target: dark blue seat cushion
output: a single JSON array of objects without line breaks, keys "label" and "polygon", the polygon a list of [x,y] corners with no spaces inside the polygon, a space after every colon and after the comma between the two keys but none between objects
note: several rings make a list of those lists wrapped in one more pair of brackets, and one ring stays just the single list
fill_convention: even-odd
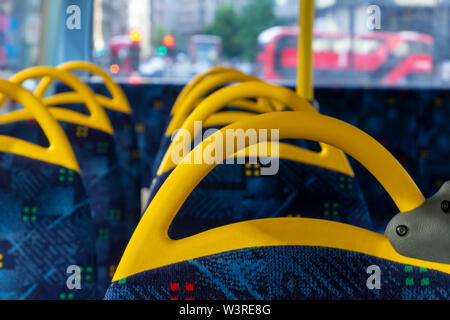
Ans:
[{"label": "dark blue seat cushion", "polygon": [[[157,269],[145,271],[113,283],[104,298],[108,300],[167,300],[171,299],[182,300],[242,300],[313,299],[317,300],[360,299],[384,299],[388,300],[425,299],[450,299],[450,275],[437,271],[406,265],[367,255],[333,248],[297,246],[251,248],[226,252],[169,265]],[[367,286],[368,277],[367,268],[372,265],[379,266],[381,273],[381,289],[370,290]]]}]

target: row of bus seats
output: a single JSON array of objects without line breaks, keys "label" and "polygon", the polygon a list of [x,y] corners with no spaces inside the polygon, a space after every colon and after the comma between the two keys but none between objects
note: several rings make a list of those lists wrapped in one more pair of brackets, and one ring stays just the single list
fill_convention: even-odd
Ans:
[{"label": "row of bus seats", "polygon": [[[393,299],[448,298],[449,247],[446,234],[449,191],[447,183],[434,197],[426,200],[408,174],[390,153],[376,141],[355,127],[333,118],[320,115],[313,105],[288,89],[267,83],[233,69],[217,67],[191,81],[182,91],[174,104],[157,153],[151,155],[155,160],[154,171],[139,158],[146,146],[137,142],[135,106],[129,104],[119,86],[99,67],[85,62],[69,62],[55,68],[37,67],[25,70],[0,83],[1,99],[11,98],[23,107],[0,116],[0,146],[2,191],[0,203],[6,209],[0,220],[0,299],[261,299]],[[385,235],[373,231],[372,220],[378,213],[369,211],[345,151],[370,171],[390,195],[400,211],[387,225]],[[221,140],[229,129],[267,129],[268,135],[257,143],[247,138],[236,154],[226,148]],[[233,164],[216,165],[213,161],[174,163],[174,156],[186,145],[196,147],[184,158],[193,160],[206,149],[213,150],[216,160],[235,159]],[[83,70],[100,77],[109,91],[107,95],[96,94],[72,72]],[[56,80],[71,88],[50,96],[44,95]],[[140,188],[151,184],[150,194],[140,216]],[[42,79],[32,94],[19,86],[27,79]],[[279,160],[276,175],[263,174]],[[141,176],[152,176],[152,181],[142,181]],[[383,275],[371,278],[372,271]],[[72,288],[80,279],[81,288]],[[279,139],[271,129],[278,129]]]},{"label": "row of bus seats", "polygon": [[[0,134],[11,137],[2,146],[1,162],[2,190],[0,202],[6,213],[1,219],[0,251],[3,265],[0,270],[0,299],[84,299],[103,298],[126,244],[139,218],[140,210],[140,182],[136,140],[131,117],[131,109],[122,91],[101,68],[85,62],[70,62],[56,68],[46,67],[36,67],[24,70],[11,77],[9,83],[1,81],[2,103],[10,97],[23,107],[1,116]],[[93,94],[91,89],[71,72],[81,70],[100,76],[110,91],[112,98]],[[70,87],[73,91],[50,96],[46,95],[48,88],[56,80]],[[42,79],[32,94],[17,86],[30,79]]]},{"label": "row of bus seats", "polygon": [[[382,145],[355,127],[335,119],[319,115],[312,105],[288,89],[265,83],[254,77],[233,70],[220,67],[198,76],[182,90],[173,107],[156,159],[148,202],[140,222],[127,247],[105,299],[381,299],[448,298],[449,247],[446,238],[449,187],[446,183],[435,196],[426,200],[403,167]],[[378,219],[377,212],[369,212],[352,169],[344,153],[348,153],[369,170],[386,190],[401,212],[391,220],[385,220],[386,230],[384,235],[372,231],[371,217]],[[235,155],[224,148],[222,138],[228,129],[276,129],[280,130],[280,141],[269,141],[265,149],[252,149],[248,140]],[[217,165],[213,162],[195,163],[196,154],[224,149],[220,159],[241,158],[240,164]],[[173,163],[173,156],[179,153],[186,139],[195,149],[185,157],[191,162]],[[270,158],[279,158],[279,170],[276,175],[263,175]],[[276,154],[271,154],[271,144],[277,144]],[[264,156],[264,161],[254,162],[256,156]],[[200,131],[196,124],[199,120],[203,126]],[[203,141],[198,136],[211,137]]]}]

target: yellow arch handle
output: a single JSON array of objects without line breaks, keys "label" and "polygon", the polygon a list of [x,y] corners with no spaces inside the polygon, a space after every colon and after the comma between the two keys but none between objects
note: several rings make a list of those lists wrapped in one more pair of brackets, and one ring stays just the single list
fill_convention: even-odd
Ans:
[{"label": "yellow arch handle", "polygon": [[255,114],[250,112],[238,111],[226,111],[224,112],[218,112],[209,116],[205,122],[204,123],[204,127],[213,127],[227,125],[234,122],[247,118],[254,116],[255,116]]},{"label": "yellow arch handle", "polygon": [[[208,117],[226,106],[231,102],[238,99],[256,97],[260,97],[278,101],[296,111],[307,111],[317,113],[317,110],[306,101],[298,96],[289,89],[257,81],[258,82],[249,82],[233,85],[222,89],[214,93],[204,100],[201,103],[189,116],[185,121],[181,127],[189,132],[192,138],[194,135],[194,121],[205,121]],[[353,171],[346,157],[341,151],[321,143],[321,152],[317,153],[317,158],[313,165],[330,168],[336,171],[352,176],[354,175]],[[170,170],[176,166],[172,161],[172,151],[177,143],[173,142],[169,145],[156,174],[160,175]],[[176,134],[172,141],[178,141],[179,137]],[[302,161],[302,159],[297,160]]]},{"label": "yellow arch handle", "polygon": [[[239,99],[241,100],[236,100],[230,103],[227,107],[235,108],[254,112],[255,113],[264,113],[276,111],[281,111],[286,108],[280,104],[276,105],[276,101],[270,101],[270,102],[265,99],[257,99],[254,101],[247,99]],[[203,99],[199,99],[195,104],[197,107],[201,103]]]},{"label": "yellow arch handle", "polygon": [[[303,163],[343,173],[352,176],[354,172],[349,172],[347,167],[337,167],[336,164],[342,163],[342,151],[328,145],[325,146],[320,153],[301,148],[294,145],[280,142],[275,150],[278,150],[278,154],[272,156],[270,152],[272,149],[269,143],[266,149],[267,153],[266,155],[260,154],[261,150],[256,150],[252,148],[248,148],[239,153],[236,154],[237,157],[255,157],[268,156],[266,157],[276,156],[282,159],[294,161]],[[212,115],[205,121],[205,127],[210,127],[225,126],[231,123],[256,116],[254,113],[244,112],[219,112]]]},{"label": "yellow arch handle", "polygon": [[237,71],[230,71],[228,72],[221,72],[213,75],[199,83],[194,87],[184,99],[180,101],[180,104],[173,116],[166,131],[166,136],[170,136],[174,131],[180,127],[188,115],[195,107],[197,102],[213,90],[218,88],[228,83],[232,82],[255,81],[260,81],[259,79],[253,76],[247,75]]},{"label": "yellow arch handle", "polygon": [[[240,109],[254,112],[259,113],[265,113],[275,111],[271,106],[265,99],[260,99],[260,98],[255,101],[244,99],[235,100],[228,105],[228,107],[236,108]],[[201,99],[199,103],[197,106],[203,101]]]},{"label": "yellow arch handle", "polygon": [[[81,70],[89,72],[98,76],[103,80],[106,87],[109,91],[111,93],[112,99],[101,95],[96,95],[97,102],[104,107],[120,112],[128,114],[132,114],[132,111],[128,101],[123,91],[119,85],[115,83],[113,79],[100,67],[90,62],[78,61],[70,61],[57,66],[57,69],[70,72],[71,71],[76,71]],[[49,77],[44,77],[37,86],[37,92],[45,92],[52,83],[53,79]],[[83,97],[74,91],[72,94],[72,100],[65,103],[79,103],[84,101]]]},{"label": "yellow arch handle", "polygon": [[[113,280],[116,281],[137,273],[179,262],[228,251],[261,246],[285,246],[306,245],[336,248],[358,252],[413,265],[421,265],[446,272],[450,272],[450,265],[426,262],[401,256],[394,250],[385,236],[345,224],[316,219],[288,218],[263,219],[240,222],[209,230],[193,236],[179,240],[171,240],[168,235],[168,230],[174,218],[186,199],[198,184],[216,165],[207,163],[199,164],[180,163],[163,184],[144,214],[124,253]],[[397,160],[377,141],[362,131],[342,121],[312,112],[276,112],[256,116],[232,124],[222,129],[193,150],[187,157],[191,158],[194,153],[199,152],[207,145],[213,149],[223,148],[223,159],[228,158],[234,152],[227,149],[221,138],[226,136],[226,130],[241,129],[268,130],[267,141],[271,139],[270,135],[271,129],[279,129],[279,139],[301,139],[324,142],[344,151],[357,160],[369,170],[386,190],[402,212],[413,210],[422,204],[425,199],[413,180]]]},{"label": "yellow arch handle", "polygon": [[[76,92],[63,92],[43,99],[46,105],[53,105],[51,106],[74,103],[79,104],[84,104],[85,100],[81,95]],[[118,109],[113,101],[107,97],[98,94],[94,94],[96,100],[98,104],[106,108],[127,114],[131,114],[132,113],[125,112]]]},{"label": "yellow arch handle", "polygon": [[[69,109],[54,107],[49,107],[50,113],[58,120],[76,124],[103,131],[112,135],[114,131],[105,110],[98,104],[91,89],[76,77],[69,72],[46,66],[39,66],[26,69],[12,76],[9,81],[18,84],[22,84],[25,80],[47,77],[57,79],[70,87],[84,98],[85,105],[91,115],[86,115]],[[31,116],[28,110],[18,110],[8,114],[11,120],[20,121],[30,119]],[[39,98],[44,102],[43,97],[45,92],[38,88],[34,93]],[[4,96],[0,96],[0,106],[5,100]]]},{"label": "yellow arch handle", "polygon": [[[59,124],[52,116],[45,106],[41,104],[39,100],[31,93],[23,88],[6,80],[0,79],[0,93],[5,97],[15,100],[26,108],[41,127],[49,142],[49,147],[45,148],[16,138],[0,135],[0,151],[11,153],[59,165],[77,172],[81,172],[69,141],[65,133]],[[0,115],[0,124],[9,123],[4,121],[5,115]]]},{"label": "yellow arch handle", "polygon": [[208,71],[202,74],[197,75],[197,76],[190,81],[182,90],[178,96],[173,106],[171,111],[171,115],[175,114],[177,112],[181,102],[185,99],[186,95],[196,86],[206,78],[217,73],[228,71],[237,71],[237,70],[230,68],[219,66],[218,67],[214,67]]}]

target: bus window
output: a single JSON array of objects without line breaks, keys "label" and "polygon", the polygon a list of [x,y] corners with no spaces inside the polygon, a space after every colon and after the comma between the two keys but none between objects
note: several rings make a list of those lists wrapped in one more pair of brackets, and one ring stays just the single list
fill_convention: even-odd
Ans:
[{"label": "bus window", "polygon": [[[260,77],[267,81],[293,85],[296,77],[298,24],[298,0],[271,0],[207,1],[207,5],[200,1],[155,0],[149,1],[116,1],[94,0],[93,60],[117,75],[132,75],[137,73],[145,77],[162,78],[166,81],[185,82],[196,73],[202,72],[214,65],[230,66]],[[368,1],[316,1],[314,52],[315,84],[327,86],[343,85],[356,86],[449,86],[450,42],[450,26],[447,17],[450,12],[450,0],[424,2],[412,1],[392,1],[379,3],[381,19],[379,25],[369,23],[371,18],[367,10],[372,3]],[[139,41],[133,43],[129,36],[133,29],[138,31]],[[163,39],[171,39],[168,47]]]},{"label": "bus window", "polygon": [[41,0],[23,0],[19,1],[9,0],[2,0],[0,3],[0,77],[6,77],[13,72],[18,71],[24,68],[37,64],[40,58],[41,30],[41,17],[40,12]]},{"label": "bus window", "polygon": [[[82,57],[98,64],[115,76],[135,79],[139,77],[160,78],[167,82],[184,83],[196,74],[216,65],[230,66],[260,77],[267,81],[294,85],[297,64],[298,0],[264,0],[216,1],[158,0],[147,1],[135,0],[93,0],[88,1],[92,15],[92,25],[85,31],[87,54]],[[447,18],[450,13],[450,0],[434,1],[384,1],[379,4],[381,19],[379,26],[370,26],[370,16],[367,11],[372,2],[368,1],[317,1],[314,37],[314,80],[317,85],[332,86],[338,85],[363,86],[450,86],[450,23]],[[56,32],[43,22],[48,0],[1,0],[0,5],[0,77],[6,77],[14,72],[30,66],[42,64],[58,64],[63,58],[54,59],[48,58],[63,50],[45,42],[55,38]]]}]

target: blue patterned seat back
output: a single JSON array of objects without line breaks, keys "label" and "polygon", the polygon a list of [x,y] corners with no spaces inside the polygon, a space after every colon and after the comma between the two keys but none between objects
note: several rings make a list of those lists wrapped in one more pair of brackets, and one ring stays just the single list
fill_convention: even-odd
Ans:
[{"label": "blue patterned seat back", "polygon": [[[406,88],[346,88],[320,87],[315,90],[321,113],[337,118],[356,126],[369,134],[379,141],[394,155],[410,174],[427,197],[433,195],[445,181],[450,179],[448,137],[449,127],[447,123],[450,107],[450,90],[438,88],[428,89]],[[382,232],[390,220],[398,211],[389,196],[379,185],[369,172],[356,163],[352,162],[353,168],[360,184],[372,216],[374,227],[377,231]],[[151,106],[154,101],[174,101],[182,87],[173,85],[164,85],[144,84],[140,86],[123,86],[128,97],[143,106]]]},{"label": "blue patterned seat back", "polygon": [[[242,221],[262,218],[283,217],[303,217],[325,219],[349,224],[368,229],[373,228],[369,212],[357,180],[353,177],[330,170],[290,160],[280,159],[278,173],[271,176],[261,176],[261,168],[269,165],[244,163],[226,164],[215,167],[200,183],[190,195],[179,211],[168,233],[176,239],[186,237],[216,227]],[[146,208],[170,173],[166,173],[155,178],[151,186]],[[283,142],[292,144],[309,150],[320,151],[319,145],[314,143],[302,140],[283,140]],[[159,153],[163,154],[169,147],[171,140],[166,137],[162,140]],[[209,128],[204,128],[205,133]]]},{"label": "blue patterned seat back", "polygon": [[[8,153],[0,153],[0,206],[2,210],[0,217],[0,299],[14,300],[19,299],[90,299],[98,297],[96,282],[96,262],[94,226],[89,201],[79,174],[68,169],[52,164]],[[70,266],[78,266],[81,273],[81,290],[70,290],[66,284],[71,273],[66,273]]]},{"label": "blue patterned seat back", "polygon": [[[151,90],[146,90],[139,86],[126,84],[120,84],[125,93],[132,109],[141,164],[141,186],[145,188],[149,188],[156,155],[159,149],[160,142],[163,135],[172,106],[176,98],[176,93],[180,90],[176,87],[161,85],[152,85]],[[94,91],[101,94],[105,92],[104,86],[99,84],[90,84]]]},{"label": "blue patterned seat back", "polygon": [[[105,108],[109,119],[114,130],[114,141],[117,147],[120,164],[122,168],[122,179],[126,191],[125,196],[125,205],[126,207],[125,216],[129,236],[130,238],[139,220],[141,211],[140,188],[141,190],[141,163],[139,157],[139,150],[137,144],[137,140],[134,123],[132,115],[124,113],[107,108]],[[86,111],[84,105],[69,104],[65,104],[64,107],[75,111],[82,112]],[[61,83],[57,83],[57,93],[73,90]],[[104,87],[99,93],[105,96],[109,96],[109,91]]]},{"label": "blue patterned seat back", "polygon": [[125,209],[126,207],[125,215],[128,238],[130,238],[139,220],[141,212],[141,199],[140,195],[141,189],[141,179],[140,168],[139,151],[137,145],[137,141],[136,134],[134,130],[134,124],[131,116],[127,114],[108,109],[104,109],[106,110],[114,130],[114,141],[117,146],[119,158],[122,170],[122,177],[125,190]]},{"label": "blue patterned seat back", "polygon": [[[179,211],[172,224],[168,234],[173,238],[180,239],[213,228],[237,222],[262,218],[285,217],[302,217],[323,219],[346,223],[368,229],[372,228],[371,219],[357,180],[349,176],[326,169],[289,160],[280,159],[279,170],[277,174],[272,176],[261,176],[261,168],[268,165],[258,164],[246,164],[220,165],[215,168],[206,176],[189,196]],[[155,179],[154,184],[151,189],[151,197],[153,197],[167,177],[167,173]]]},{"label": "blue patterned seat back", "polygon": [[[209,256],[194,259],[139,273],[112,283],[104,299],[111,300],[266,300],[290,299],[301,300],[306,299],[325,300],[382,299],[386,300],[429,299],[450,299],[450,275],[438,271],[407,265],[376,257],[350,251],[323,247],[299,246],[277,246],[273,247],[258,247],[225,252]],[[369,275],[366,270],[370,266],[379,266],[381,273],[381,290],[370,290],[367,286]]]},{"label": "blue patterned seat back", "polygon": [[[61,123],[71,144],[81,169],[81,178],[89,201],[95,229],[95,241],[97,261],[97,271],[98,297],[104,296],[127,242],[127,227],[125,223],[125,191],[122,179],[123,175],[118,154],[113,136],[101,131],[69,123]],[[39,140],[41,130],[39,126],[31,122],[19,122],[7,126],[7,134],[16,136],[30,142],[39,144],[43,142]]]}]

